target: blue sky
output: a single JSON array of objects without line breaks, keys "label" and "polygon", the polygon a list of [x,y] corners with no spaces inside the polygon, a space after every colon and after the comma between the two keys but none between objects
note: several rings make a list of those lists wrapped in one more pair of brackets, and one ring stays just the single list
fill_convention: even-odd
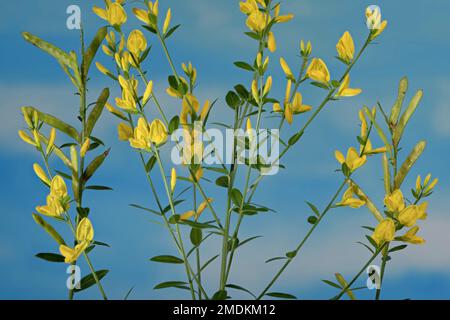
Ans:
[{"label": "blue sky", "polygon": [[[426,94],[408,129],[402,156],[420,139],[428,140],[428,147],[406,183],[412,186],[416,175],[431,172],[441,181],[431,200],[429,216],[421,231],[428,244],[411,248],[393,256],[388,266],[383,296],[390,299],[450,299],[450,217],[447,209],[450,192],[448,164],[450,156],[449,144],[450,132],[450,65],[447,61],[450,48],[448,16],[450,5],[449,1],[335,1],[285,0],[284,11],[295,13],[295,21],[277,27],[278,50],[271,59],[270,73],[274,76],[274,91],[282,97],[284,84],[282,71],[276,62],[283,55],[293,68],[299,61],[297,54],[300,39],[312,40],[314,55],[325,59],[332,74],[338,77],[343,67],[335,58],[335,44],[344,31],[350,30],[358,47],[367,33],[364,23],[364,9],[371,4],[378,4],[389,23],[388,30],[367,51],[352,73],[352,85],[363,88],[363,93],[358,97],[330,104],[310,128],[302,141],[284,160],[287,170],[266,179],[255,200],[275,208],[278,213],[249,218],[244,222],[242,239],[254,235],[265,235],[241,250],[231,280],[258,292],[277,269],[277,264],[264,265],[265,260],[292,250],[308,229],[305,201],[311,201],[323,208],[341,181],[333,155],[335,149],[345,149],[354,143],[358,132],[357,111],[363,104],[371,106],[380,101],[387,109],[394,103],[399,79],[407,74],[410,81],[409,99],[415,90],[422,88]],[[78,47],[78,32],[66,29],[66,7],[71,4],[80,4],[87,33],[90,37],[102,23],[91,11],[92,4],[102,5],[102,1],[41,1],[1,2],[0,34],[3,44],[0,53],[0,118],[0,166],[2,174],[0,189],[2,220],[0,227],[0,299],[65,299],[65,265],[42,262],[32,256],[39,252],[57,251],[56,245],[35,225],[31,217],[34,207],[44,201],[46,191],[34,175],[31,165],[39,160],[37,154],[18,139],[17,130],[23,127],[19,106],[32,105],[66,119],[75,119],[77,101],[69,82],[52,58],[23,42],[19,32],[29,31],[67,50]],[[160,281],[183,279],[183,268],[154,264],[147,260],[156,254],[176,254],[163,229],[149,220],[153,218],[129,207],[129,202],[152,206],[152,201],[137,159],[127,145],[117,142],[115,128],[117,121],[106,114],[96,133],[112,148],[112,153],[94,182],[114,187],[114,192],[90,194],[85,201],[90,204],[97,240],[110,243],[112,248],[97,248],[92,259],[97,269],[111,269],[104,281],[106,290],[111,298],[120,299],[134,286],[133,299],[187,297],[184,292],[151,290]],[[231,116],[222,98],[237,82],[249,83],[249,75],[234,68],[233,61],[252,59],[255,44],[243,35],[245,18],[239,13],[238,1],[189,1],[161,1],[162,8],[173,7],[173,23],[182,23],[182,28],[170,39],[169,47],[176,63],[192,61],[198,70],[200,100],[219,98],[216,119]],[[364,208],[357,210],[340,209],[332,211],[273,290],[291,292],[301,298],[330,298],[335,292],[319,281],[332,278],[335,271],[350,277],[368,260],[367,251],[355,243],[363,238],[364,232],[359,226],[375,223],[371,215]],[[356,176],[367,192],[381,205],[382,191],[380,160],[374,157]],[[155,45],[146,67],[161,97],[166,84],[168,66],[155,39],[149,39]],[[117,95],[117,86],[93,70],[90,87],[92,102],[103,87],[112,86],[112,96]],[[306,85],[302,90],[306,103],[316,106],[324,95],[319,89]],[[208,289],[212,291],[217,281],[218,265],[212,265],[205,276],[213,285]],[[180,108],[174,99],[163,98],[164,108],[173,113]],[[219,243],[213,240],[205,250],[205,258],[217,254]],[[93,287],[78,297],[89,299],[100,297]],[[224,203],[223,195],[213,191],[219,208]],[[371,298],[373,292],[360,292],[361,298]],[[135,18],[130,16],[131,26],[137,27]],[[300,126],[304,118],[299,117],[294,125]],[[102,55],[100,61],[109,63]]]}]

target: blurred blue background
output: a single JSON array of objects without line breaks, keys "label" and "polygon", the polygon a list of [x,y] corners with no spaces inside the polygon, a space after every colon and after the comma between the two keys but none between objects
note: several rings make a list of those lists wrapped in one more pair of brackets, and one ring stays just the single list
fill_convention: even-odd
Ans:
[{"label": "blurred blue background", "polygon": [[[371,4],[381,5],[383,15],[389,22],[387,30],[366,52],[352,72],[352,85],[364,89],[360,96],[329,104],[301,141],[283,161],[288,169],[264,180],[255,200],[271,207],[278,212],[244,219],[241,239],[256,235],[265,235],[239,250],[230,281],[259,292],[278,268],[277,263],[265,264],[265,260],[292,250],[308,230],[306,199],[323,208],[342,181],[333,154],[335,149],[345,150],[356,143],[355,137],[359,132],[357,112],[363,105],[373,106],[379,101],[387,110],[394,103],[399,79],[407,74],[410,81],[409,99],[416,90],[423,88],[425,95],[420,107],[408,127],[401,154],[402,159],[418,140],[427,139],[428,147],[404,185],[413,186],[416,175],[431,172],[441,180],[431,200],[428,220],[422,223],[421,233],[428,242],[422,246],[410,246],[402,252],[393,254],[388,266],[383,289],[383,299],[450,299],[450,219],[447,202],[450,196],[449,169],[450,107],[449,21],[450,3],[444,0],[379,1],[283,0],[282,12],[294,12],[295,21],[275,27],[279,50],[271,57],[270,73],[275,77],[274,94],[282,98],[285,82],[278,60],[281,55],[298,71],[300,60],[298,56],[300,38],[313,42],[313,55],[324,59],[335,79],[343,72],[343,65],[335,59],[335,44],[344,31],[349,30],[359,48],[367,34],[364,18],[364,9]],[[0,237],[0,299],[63,299],[67,296],[65,265],[48,263],[33,257],[37,252],[57,252],[57,245],[32,221],[31,214],[36,206],[44,203],[46,190],[34,175],[31,164],[40,160],[35,152],[18,138],[16,131],[24,126],[18,107],[32,105],[65,119],[75,119],[78,103],[71,84],[53,59],[23,41],[19,32],[29,31],[67,50],[78,48],[79,33],[66,28],[66,8],[72,4],[80,5],[88,39],[104,23],[91,12],[92,5],[104,6],[102,1],[1,1],[0,36],[2,40],[0,55],[0,165],[2,176],[0,184],[1,210]],[[177,254],[164,229],[151,221],[155,218],[128,206],[130,202],[155,207],[137,158],[126,143],[118,143],[116,131],[117,120],[106,112],[95,133],[113,148],[111,154],[95,179],[95,184],[109,184],[115,191],[90,193],[85,200],[90,207],[97,240],[110,243],[111,248],[97,248],[91,256],[96,268],[112,270],[103,282],[109,298],[122,299],[130,288],[135,287],[130,298],[137,299],[189,298],[188,293],[171,290],[153,291],[153,287],[163,280],[184,280],[183,267],[148,262],[150,257],[161,254]],[[249,74],[235,68],[232,63],[238,60],[251,61],[256,45],[245,36],[245,16],[239,12],[238,1],[161,1],[161,11],[173,7],[173,24],[182,23],[181,27],[169,41],[169,48],[177,65],[191,60],[198,70],[198,95],[202,100],[219,98],[214,120],[232,119],[223,97],[237,83],[250,84]],[[375,221],[365,207],[357,210],[335,209],[328,215],[273,290],[290,292],[302,299],[326,299],[335,295],[335,290],[322,283],[320,279],[332,279],[336,271],[350,279],[369,258],[367,250],[355,243],[364,239],[363,225],[375,225]],[[146,66],[165,107],[171,115],[179,111],[179,102],[164,95],[169,67],[155,38],[149,35],[149,43],[154,45]],[[381,164],[379,157],[374,157],[355,177],[380,207],[383,196]],[[116,85],[103,76],[94,68],[91,75],[89,100],[94,102],[102,87],[112,87],[112,98],[118,94]],[[305,84],[301,89],[306,104],[317,106],[324,94],[320,89]],[[218,283],[218,264],[211,264],[204,277],[211,285],[207,288],[212,294]],[[205,247],[204,260],[219,253],[219,242],[213,240]],[[76,297],[90,299],[100,298],[97,288],[93,287]],[[215,206],[224,212],[224,195],[214,191]],[[129,15],[128,30],[139,25],[130,13],[134,3],[127,5]],[[373,298],[374,291],[363,290],[358,292],[360,298]],[[301,126],[306,116],[297,116],[291,131]],[[111,68],[113,64],[100,53],[96,59]],[[88,274],[88,268],[81,262],[82,274]],[[247,296],[232,292],[233,297],[243,298]],[[63,143],[63,136],[59,134],[57,143]],[[358,284],[365,285],[366,278],[362,277]]]}]

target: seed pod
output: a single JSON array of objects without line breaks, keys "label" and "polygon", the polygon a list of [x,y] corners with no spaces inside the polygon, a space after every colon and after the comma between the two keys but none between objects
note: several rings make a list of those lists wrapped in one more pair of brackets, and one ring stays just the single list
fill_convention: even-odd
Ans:
[{"label": "seed pod", "polygon": [[386,154],[387,153],[383,153],[382,158],[383,169],[384,177],[384,182],[385,192],[386,194],[390,194],[391,192],[391,178],[389,166],[388,158]]},{"label": "seed pod", "polygon": [[394,184],[394,190],[399,189],[410,170],[414,164],[416,162],[423,152],[426,146],[426,142],[424,141],[420,141],[414,148],[411,152],[408,157],[402,165],[395,177]]},{"label": "seed pod", "polygon": [[400,80],[400,81],[397,100],[392,108],[390,116],[389,121],[391,128],[395,128],[397,124],[400,114],[404,99],[406,93],[408,88],[408,79],[405,77]]},{"label": "seed pod", "polygon": [[65,241],[63,239],[53,227],[49,224],[40,216],[36,214],[32,214],[32,216],[36,223],[42,227],[59,245],[65,245]]},{"label": "seed pod", "polygon": [[362,200],[366,202],[366,205],[367,207],[378,221],[382,221],[384,219],[382,215],[379,211],[375,205],[363,191],[357,185],[353,184],[352,186],[355,194],[356,195]]},{"label": "seed pod", "polygon": [[408,107],[403,114],[400,119],[394,131],[393,139],[394,145],[398,146],[398,144],[400,141],[403,134],[405,128],[411,117],[415,111],[423,96],[423,91],[419,90],[415,95],[411,101]]}]

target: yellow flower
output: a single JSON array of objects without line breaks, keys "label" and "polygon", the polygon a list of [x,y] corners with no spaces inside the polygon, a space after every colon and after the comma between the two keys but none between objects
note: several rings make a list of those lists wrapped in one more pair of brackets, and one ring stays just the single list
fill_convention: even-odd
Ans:
[{"label": "yellow flower", "polygon": [[124,114],[119,110],[113,107],[110,103],[106,103],[105,106],[108,111],[113,114],[119,117],[119,118],[124,119],[126,118],[125,114]]},{"label": "yellow flower", "polygon": [[292,103],[287,103],[285,107],[285,117],[288,123],[292,125],[293,119],[293,115],[298,114],[304,113],[309,111],[313,108],[311,106],[305,105],[302,102],[302,96],[298,91],[295,95]]},{"label": "yellow flower", "polygon": [[136,29],[131,32],[128,37],[127,44],[127,49],[137,57],[144,51],[146,50],[147,46],[147,41],[144,35],[140,30]]},{"label": "yellow flower", "polygon": [[348,149],[348,150],[346,158],[344,158],[344,155],[339,151],[335,151],[335,156],[338,162],[342,164],[344,164],[344,162],[351,172],[357,169],[366,163],[367,159],[365,155],[361,156],[358,154],[355,148],[352,147]]},{"label": "yellow flower", "polygon": [[104,9],[98,7],[94,7],[93,9],[94,13],[95,13],[101,18],[108,21],[112,26],[120,26],[125,23],[126,23],[127,19],[127,15],[124,9],[121,4],[122,1],[117,1],[114,3],[107,3],[107,7],[108,8]]},{"label": "yellow flower", "polygon": [[181,215],[180,218],[182,220],[187,220],[194,216],[195,216],[195,220],[197,220],[207,207],[209,202],[210,204],[213,200],[212,198],[208,198],[207,201],[202,202],[198,207],[196,213],[194,210],[190,210]]},{"label": "yellow flower", "polygon": [[118,136],[120,141],[129,141],[129,139],[133,137],[133,129],[128,125],[124,123],[119,123],[118,128]]},{"label": "yellow flower", "polygon": [[79,223],[77,227],[76,234],[76,238],[78,242],[90,242],[93,240],[94,236],[94,230],[91,222],[88,218],[84,217]]},{"label": "yellow flower", "polygon": [[165,33],[167,32],[170,25],[172,15],[171,14],[171,9],[169,8],[167,12],[165,20],[163,26],[163,34],[167,34]]},{"label": "yellow flower", "polygon": [[249,15],[247,19],[246,24],[251,30],[258,33],[262,31],[266,28],[266,15],[258,10],[253,12]]},{"label": "yellow flower", "polygon": [[252,88],[252,95],[256,103],[259,103],[260,98],[259,97],[259,91],[258,84],[257,80],[253,80],[252,83],[251,90]]},{"label": "yellow flower", "polygon": [[336,48],[340,59],[347,63],[349,63],[353,60],[354,56],[355,46],[354,48],[354,43],[352,37],[348,31],[346,31],[337,43]]},{"label": "yellow flower", "polygon": [[41,180],[42,181],[49,186],[51,185],[51,182],[42,168],[39,164],[35,163],[33,166],[33,169],[35,173]]},{"label": "yellow flower", "polygon": [[426,201],[416,207],[418,207],[418,219],[425,220],[427,217],[428,201],[427,203]]},{"label": "yellow flower", "polygon": [[285,60],[283,59],[285,58],[280,58],[280,64],[287,78],[292,80],[295,81],[295,78],[289,66]]},{"label": "yellow flower", "polygon": [[292,14],[289,14],[285,15],[279,16],[275,18],[276,23],[284,23],[289,21],[293,19],[294,17],[294,15]]},{"label": "yellow flower", "polygon": [[307,70],[307,76],[312,80],[327,84],[330,80],[330,74],[326,65],[323,60],[322,60],[318,58],[314,58],[311,62]]},{"label": "yellow flower", "polygon": [[273,81],[272,76],[269,76],[266,81],[263,92],[263,96],[266,96],[270,91],[271,90]]},{"label": "yellow flower", "polygon": [[146,89],[144,93],[142,101],[143,105],[145,105],[147,103],[151,96],[153,92],[153,81],[149,81],[147,85]]},{"label": "yellow flower", "polygon": [[119,82],[121,86],[122,90],[122,98],[116,98],[116,102],[117,106],[123,109],[127,112],[132,113],[137,113],[137,106],[135,96],[136,98],[137,93],[138,81],[134,79],[128,80],[119,75]]},{"label": "yellow flower", "polygon": [[20,138],[25,142],[33,146],[37,146],[36,145],[35,141],[22,130],[19,130],[18,133]]},{"label": "yellow flower", "polygon": [[177,180],[177,176],[176,169],[174,168],[172,168],[171,175],[170,186],[172,194],[174,192]]},{"label": "yellow flower", "polygon": [[90,145],[90,140],[88,137],[88,140],[87,138],[81,147],[80,152],[80,157],[83,158],[84,158],[86,154],[89,149]]},{"label": "yellow flower", "polygon": [[350,78],[349,74],[347,74],[341,84],[338,90],[337,96],[342,97],[352,97],[358,95],[363,91],[360,89],[349,88],[350,82]]},{"label": "yellow flower", "polygon": [[422,214],[419,209],[418,206],[414,205],[410,205],[401,211],[398,216],[398,219],[401,224],[407,226],[407,227],[411,227],[416,224],[417,219],[422,216]]},{"label": "yellow flower", "polygon": [[360,143],[360,153],[362,153],[366,155],[370,155],[387,152],[386,146],[375,149],[374,150],[370,139],[369,140],[367,136],[368,136],[368,130],[367,121],[363,111],[361,109],[359,112],[359,117],[361,121],[361,128],[360,137],[364,140],[368,140],[364,143],[366,144]]},{"label": "yellow flower", "polygon": [[273,106],[273,112],[281,112],[283,111],[279,103],[274,103]]},{"label": "yellow flower", "polygon": [[258,7],[258,6],[255,0],[247,0],[244,2],[240,2],[240,11],[248,15],[254,12],[259,10]]},{"label": "yellow flower", "polygon": [[385,204],[389,212],[398,212],[402,211],[405,207],[405,204],[403,195],[401,190],[397,189],[390,194],[385,196],[384,201]]},{"label": "yellow flower", "polygon": [[311,55],[312,50],[312,46],[310,41],[309,40],[305,46],[305,44],[304,40],[301,40],[300,45],[301,54],[305,57]]},{"label": "yellow flower", "polygon": [[188,111],[192,114],[194,111],[195,113],[199,111],[200,105],[198,100],[193,94],[189,93],[183,97],[182,106],[182,108]]},{"label": "yellow flower", "polygon": [[211,106],[211,104],[209,100],[206,100],[203,106],[201,113],[201,118],[200,116],[201,121],[205,121],[209,113]]},{"label": "yellow flower", "polygon": [[71,263],[75,262],[84,251],[88,247],[92,241],[94,237],[94,230],[92,224],[89,219],[85,217],[78,224],[76,232],[76,237],[78,244],[73,248],[63,245],[59,247],[60,252],[65,258],[65,263],[71,264]]},{"label": "yellow flower", "polygon": [[167,130],[165,126],[159,119],[154,119],[156,120],[153,120],[150,126],[150,132],[149,130],[150,136],[150,141],[157,146],[163,144],[167,141],[168,135],[168,134]]},{"label": "yellow flower", "polygon": [[61,215],[69,209],[69,199],[66,185],[62,177],[56,175],[52,180],[50,186],[50,193],[47,197],[45,206],[40,206],[36,207],[36,211],[44,215],[57,218],[61,217]]},{"label": "yellow flower", "polygon": [[131,147],[138,149],[149,149],[151,145],[150,142],[150,131],[148,122],[143,118],[141,118],[143,117],[139,118],[137,127],[134,129],[134,133],[133,136],[129,140]]},{"label": "yellow flower", "polygon": [[134,8],[132,10],[137,19],[138,19],[143,22],[147,25],[151,25],[149,17],[148,12],[142,9]]},{"label": "yellow flower", "polygon": [[277,48],[276,40],[273,32],[269,32],[268,37],[268,48],[270,52],[275,52]]},{"label": "yellow flower", "polygon": [[395,225],[393,220],[388,218],[380,222],[376,228],[375,229],[371,237],[379,246],[383,241],[389,242],[393,240],[395,236]]},{"label": "yellow flower", "polygon": [[74,263],[85,250],[89,245],[89,243],[85,242],[78,244],[73,248],[71,248],[65,245],[60,245],[59,249],[60,253],[64,256],[65,260],[64,261],[65,263],[70,264]]},{"label": "yellow flower", "polygon": [[353,195],[354,195],[353,188],[351,187],[349,187],[345,192],[343,195],[341,202],[340,201],[337,205],[343,206],[347,206],[353,208],[360,208],[360,207],[365,205],[367,203],[366,202],[358,198],[354,198]]},{"label": "yellow flower", "polygon": [[426,241],[422,238],[417,236],[416,235],[419,230],[419,228],[420,227],[416,226],[407,231],[405,235],[396,238],[396,240],[397,240],[413,244],[424,244],[425,242]]},{"label": "yellow flower", "polygon": [[385,30],[387,26],[387,22],[386,20],[382,21],[380,20],[382,19],[380,10],[376,6],[376,8],[372,10],[369,6],[366,10],[367,26],[371,31],[371,35],[370,40],[374,40],[376,38]]}]

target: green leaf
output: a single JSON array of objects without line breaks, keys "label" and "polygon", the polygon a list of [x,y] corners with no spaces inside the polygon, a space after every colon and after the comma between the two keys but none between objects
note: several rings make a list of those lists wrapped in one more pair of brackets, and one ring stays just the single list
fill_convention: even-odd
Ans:
[{"label": "green leaf", "polygon": [[165,281],[167,282],[163,282],[155,286],[153,289],[156,290],[168,288],[180,288],[180,287],[184,289],[188,284],[188,283],[181,281]]},{"label": "green leaf", "polygon": [[178,116],[174,116],[171,120],[169,124],[169,134],[171,134],[176,130],[178,129],[180,124],[180,120]]},{"label": "green leaf", "polygon": [[100,155],[95,158],[87,167],[84,173],[83,172],[82,182],[84,183],[88,181],[102,164],[108,155],[109,155],[110,149],[107,150],[107,151]]},{"label": "green leaf", "polygon": [[228,188],[229,184],[229,180],[228,176],[222,176],[216,179],[216,185],[217,185],[224,188]]},{"label": "green leaf", "polygon": [[106,243],[98,241],[94,241],[93,244],[100,246],[110,247],[110,245]]},{"label": "green leaf", "polygon": [[190,238],[191,242],[194,246],[198,247],[202,241],[202,230],[194,227],[194,228],[191,229]]},{"label": "green leaf", "polygon": [[263,237],[261,236],[252,236],[254,237],[246,238],[248,239],[241,241],[243,242],[240,242],[236,248],[238,248],[250,242],[250,241]]},{"label": "green leaf", "polygon": [[291,252],[287,252],[286,255],[287,258],[291,259],[296,258],[294,257],[298,254],[297,253],[296,251],[289,251]]},{"label": "green leaf", "polygon": [[93,186],[88,186],[83,189],[89,190],[104,191],[112,191],[113,189],[111,187],[98,185],[91,185]]},{"label": "green leaf", "polygon": [[40,120],[45,123],[54,128],[66,134],[70,137],[71,137],[77,141],[79,141],[79,134],[77,130],[75,128],[61,120],[49,114],[44,113],[40,111],[33,107],[25,107],[24,110],[30,110],[27,112],[33,113],[33,111],[36,111]]},{"label": "green leaf", "polygon": [[269,292],[271,293],[267,293],[266,296],[277,298],[286,299],[291,299],[295,300],[298,298],[293,295],[285,293],[277,292]]},{"label": "green leaf", "polygon": [[237,84],[234,88],[238,94],[241,98],[246,100],[248,99],[250,94],[246,87],[240,84],[238,86]]},{"label": "green leaf", "polygon": [[145,168],[148,174],[151,170],[152,170],[157,160],[158,159],[154,156],[152,156],[148,161],[146,164]]},{"label": "green leaf", "polygon": [[331,281],[327,280],[320,280],[323,282],[335,288],[341,289],[343,288],[339,285]]},{"label": "green leaf", "polygon": [[233,284],[227,284],[226,287],[245,292],[249,294],[256,300],[257,298],[255,294],[254,294],[249,290],[240,286]]},{"label": "green leaf", "polygon": [[179,24],[175,26],[171,28],[170,28],[164,36],[164,39],[168,39],[181,25]]},{"label": "green leaf", "polygon": [[294,135],[288,140],[288,144],[291,146],[295,145],[299,140],[302,137],[303,133],[301,130],[300,132],[299,132]]},{"label": "green leaf", "polygon": [[394,247],[389,250],[389,254],[390,253],[402,250],[406,248],[408,246],[406,245],[400,245],[395,247]]},{"label": "green leaf", "polygon": [[320,213],[316,206],[309,202],[306,202],[307,204],[311,209],[317,216],[318,217],[320,217]]},{"label": "green leaf", "polygon": [[242,202],[243,202],[243,198],[242,194],[238,189],[234,188],[233,188],[230,195],[231,197],[231,199],[236,206],[241,206]]},{"label": "green leaf", "polygon": [[309,216],[307,220],[308,222],[309,223],[313,225],[316,224],[317,220],[318,220],[316,216]]},{"label": "green leaf", "polygon": [[59,48],[43,40],[42,39],[27,32],[23,32],[22,35],[25,40],[30,43],[52,56],[61,64],[69,67],[74,70],[77,69],[77,65],[76,61],[74,61],[73,57]]},{"label": "green leaf", "polygon": [[229,91],[226,96],[226,102],[229,107],[233,109],[236,109],[241,103],[241,101],[238,95],[233,91]]},{"label": "green leaf", "polygon": [[288,258],[286,257],[273,257],[275,258],[271,258],[265,261],[265,263],[267,263],[280,260],[285,260]]},{"label": "green leaf", "polygon": [[185,262],[181,259],[177,257],[169,255],[159,255],[161,256],[156,256],[150,259],[150,261],[162,263],[179,264],[181,264]]},{"label": "green leaf", "polygon": [[238,62],[234,62],[234,65],[239,68],[249,71],[255,71],[255,69],[249,64],[245,62],[241,61],[236,61]]},{"label": "green leaf", "polygon": [[65,259],[64,256],[60,255],[61,254],[47,253],[39,253],[35,255],[37,258],[50,262],[60,263],[64,263]]},{"label": "green leaf", "polygon": [[139,209],[152,213],[156,215],[161,216],[161,213],[155,210],[148,208],[135,204],[130,204],[130,206],[135,208]]},{"label": "green leaf", "polygon": [[320,82],[311,82],[311,85],[315,86],[322,89],[328,90],[330,89],[328,85],[327,87],[327,85]]},{"label": "green leaf", "polygon": [[105,105],[109,97],[109,89],[105,88],[101,93],[98,99],[87,120],[85,131],[85,136],[88,137],[90,136],[95,126],[103,111]]},{"label": "green leaf", "polygon": [[95,56],[107,33],[107,27],[101,27],[97,32],[89,47],[84,54],[82,66],[83,72],[84,77],[87,77],[90,67]]},{"label": "green leaf", "polygon": [[32,216],[35,222],[43,228],[59,245],[64,245],[66,244],[64,240],[54,228],[49,224],[40,216],[36,214],[32,214]]},{"label": "green leaf", "polygon": [[225,300],[227,297],[227,291],[225,290],[220,290],[215,293],[214,294],[212,298],[212,300]]},{"label": "green leaf", "polygon": [[[97,283],[96,282],[95,279],[92,273],[88,275],[81,279],[80,284],[81,289],[74,289],[75,292],[79,292],[88,288],[92,286]],[[98,270],[100,271],[96,271],[95,273],[99,281],[105,277],[108,274],[109,270]]]}]

